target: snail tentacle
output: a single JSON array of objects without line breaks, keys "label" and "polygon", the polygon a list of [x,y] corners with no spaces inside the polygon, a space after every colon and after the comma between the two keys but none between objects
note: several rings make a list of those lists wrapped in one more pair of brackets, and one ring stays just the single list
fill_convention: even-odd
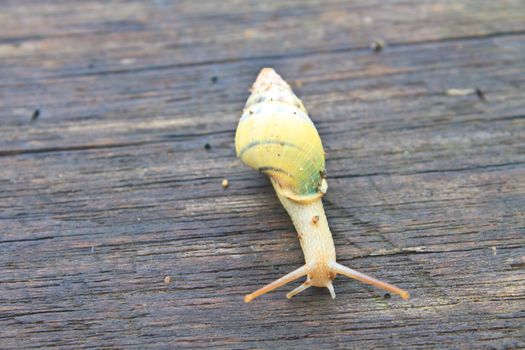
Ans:
[{"label": "snail tentacle", "polygon": [[402,289],[388,283],[380,280],[340,264],[334,261],[330,265],[331,271],[334,273],[343,275],[348,277],[354,279],[358,280],[362,282],[393,293],[399,295],[405,300],[409,298],[409,293]]},{"label": "snail tentacle", "polygon": [[302,284],[298,287],[291,291],[286,295],[287,299],[291,299],[294,296],[298,294],[312,286],[308,279],[307,281]]},{"label": "snail tentacle", "polygon": [[244,300],[247,304],[257,297],[273,290],[293,281],[308,274],[311,269],[308,265],[303,265],[303,266],[274,281],[261,288],[254,292],[245,296]]},{"label": "snail tentacle", "polygon": [[336,295],[334,290],[333,285],[331,281],[328,281],[326,285],[326,287],[329,291],[331,295],[332,299],[335,299]]}]

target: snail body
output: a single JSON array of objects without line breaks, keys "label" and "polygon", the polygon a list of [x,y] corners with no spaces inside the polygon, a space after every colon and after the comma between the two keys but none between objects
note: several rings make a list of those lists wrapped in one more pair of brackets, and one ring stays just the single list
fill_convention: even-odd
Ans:
[{"label": "snail body", "polygon": [[306,264],[243,298],[247,303],[259,296],[304,276],[308,279],[303,284],[286,295],[289,298],[312,286],[328,288],[333,299],[335,295],[332,283],[338,273],[381,288],[399,295],[406,300],[409,296],[408,292],[337,263],[335,247],[325,214],[321,198],[327,192],[327,182],[325,178],[325,155],[320,137],[304,106],[288,84],[271,68],[263,68],[259,74],[251,89],[251,94],[247,101],[237,128],[235,139],[237,156],[247,165],[268,176],[280,201],[290,216],[297,231]]}]

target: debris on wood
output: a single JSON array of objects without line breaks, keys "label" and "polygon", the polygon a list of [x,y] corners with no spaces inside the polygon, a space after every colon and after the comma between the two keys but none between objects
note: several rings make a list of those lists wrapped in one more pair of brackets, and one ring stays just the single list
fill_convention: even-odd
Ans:
[{"label": "debris on wood", "polygon": [[171,276],[165,276],[164,281],[165,284],[169,284],[171,281]]},{"label": "debris on wood", "polygon": [[476,88],[475,90],[476,94],[481,101],[486,101],[485,95],[483,91],[480,88]]},{"label": "debris on wood", "polygon": [[383,50],[386,46],[386,44],[383,40],[379,39],[377,39],[370,43],[370,49],[374,52],[379,52]]},{"label": "debris on wood", "polygon": [[461,89],[457,88],[453,88],[451,89],[447,89],[446,91],[446,95],[451,96],[465,96],[469,95],[477,93],[476,92],[476,90],[472,88]]},{"label": "debris on wood", "polygon": [[445,94],[449,96],[466,96],[474,94],[476,94],[478,98],[482,101],[486,101],[485,95],[483,91],[479,88],[452,88],[446,90]]},{"label": "debris on wood", "polygon": [[227,188],[229,185],[229,181],[227,179],[223,179],[222,182],[222,186],[223,188]]},{"label": "debris on wood", "polygon": [[40,115],[40,111],[39,109],[35,109],[33,113],[31,118],[31,122],[35,121],[36,120],[37,120]]}]

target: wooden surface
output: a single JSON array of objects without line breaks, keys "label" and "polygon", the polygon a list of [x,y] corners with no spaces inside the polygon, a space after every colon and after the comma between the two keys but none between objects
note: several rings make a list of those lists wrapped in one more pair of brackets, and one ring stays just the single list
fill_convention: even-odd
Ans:
[{"label": "wooden surface", "polygon": [[[0,348],[218,348],[493,349],[525,348],[525,1],[303,1],[166,1],[67,1],[0,1]],[[289,302],[284,296],[296,283],[245,305],[242,296],[301,265],[304,260],[292,225],[265,178],[241,164],[234,154],[234,131],[249,88],[261,67],[273,67],[292,83],[317,126],[326,149],[329,189],[324,201],[340,262],[410,290],[412,297],[408,302],[340,276],[335,282],[336,300],[331,300],[327,290],[312,288]],[[474,94],[459,96],[448,89],[482,89],[485,101]],[[376,39],[388,44],[381,52],[373,52],[368,46]],[[230,188],[221,188],[222,178],[229,178]]]}]

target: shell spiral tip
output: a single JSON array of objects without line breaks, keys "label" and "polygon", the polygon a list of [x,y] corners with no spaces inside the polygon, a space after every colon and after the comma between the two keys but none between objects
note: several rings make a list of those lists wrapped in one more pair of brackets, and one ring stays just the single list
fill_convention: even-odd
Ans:
[{"label": "shell spiral tip", "polygon": [[282,78],[279,74],[277,74],[273,68],[263,68],[258,75],[255,81],[252,86],[251,91],[262,90],[267,90],[273,85],[278,85],[289,86]]}]

